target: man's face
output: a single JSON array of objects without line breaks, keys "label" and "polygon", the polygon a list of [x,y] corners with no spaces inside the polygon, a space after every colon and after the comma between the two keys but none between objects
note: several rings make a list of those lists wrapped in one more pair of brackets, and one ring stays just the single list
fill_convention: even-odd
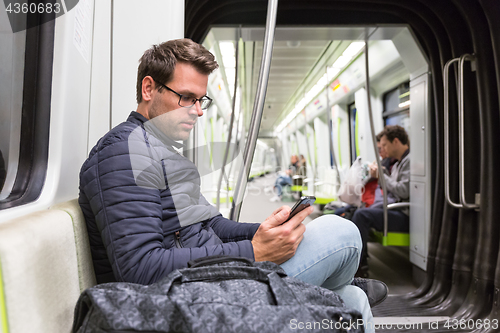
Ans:
[{"label": "man's face", "polygon": [[388,157],[386,152],[382,147],[380,140],[378,143],[377,141],[377,146],[379,154],[382,159],[384,159]]},{"label": "man's face", "polygon": [[[196,122],[198,117],[202,116],[203,112],[198,101],[192,107],[188,108],[179,106],[179,95],[164,88],[161,93],[156,90],[152,99],[152,103],[149,110],[149,118],[154,120],[154,124],[164,132],[169,137],[174,140],[187,140]],[[194,67],[189,64],[183,63],[177,63],[174,71],[173,78],[170,82],[164,84],[181,95],[187,95],[196,98],[200,98],[206,95],[206,91],[208,82],[208,75],[200,74]]]},{"label": "man's face", "polygon": [[381,138],[380,142],[381,146],[383,152],[384,151],[387,156],[388,157],[395,158],[396,156],[397,151],[396,146],[399,141],[396,137],[392,142],[389,141],[385,135]]}]

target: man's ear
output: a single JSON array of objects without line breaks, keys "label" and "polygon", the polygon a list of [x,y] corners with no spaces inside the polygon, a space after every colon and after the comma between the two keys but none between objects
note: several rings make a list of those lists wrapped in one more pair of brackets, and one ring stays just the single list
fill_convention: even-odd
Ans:
[{"label": "man's ear", "polygon": [[142,87],[141,91],[142,95],[142,99],[147,102],[152,100],[152,97],[156,89],[156,85],[154,81],[151,76],[147,76],[143,78],[142,83]]}]

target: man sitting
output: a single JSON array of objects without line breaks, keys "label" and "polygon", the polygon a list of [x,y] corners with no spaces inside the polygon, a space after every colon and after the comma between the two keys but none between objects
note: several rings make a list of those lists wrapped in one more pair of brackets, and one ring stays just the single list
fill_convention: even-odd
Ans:
[{"label": "man sitting", "polygon": [[[384,128],[383,134],[380,140],[381,147],[388,157],[398,160],[392,167],[390,174],[385,168],[382,174],[385,180],[387,190],[388,204],[403,201],[408,201],[409,197],[410,166],[409,145],[409,141],[407,133],[401,126],[395,125],[389,125]],[[352,217],[352,221],[357,226],[360,231],[363,243],[363,247],[359,269],[355,276],[368,277],[368,262],[367,243],[370,228],[374,228],[379,231],[383,231],[384,227],[383,208],[383,195],[380,180],[375,193],[375,199],[373,204],[369,208],[357,209]],[[395,210],[388,210],[388,229],[392,231],[403,232],[409,232],[409,212],[407,208],[401,211]],[[375,163],[370,165],[370,173],[373,178],[379,178],[378,165]]]},{"label": "man sitting", "polygon": [[[375,192],[377,188],[378,184],[378,178],[370,178],[364,186],[361,196],[361,200],[362,206],[360,207],[366,208],[370,207],[374,203],[375,199]],[[384,130],[376,135],[378,152],[381,159],[381,164],[385,169],[390,176],[392,167],[397,161],[396,159],[387,156],[387,154],[381,145],[380,140],[384,134]],[[335,209],[335,214],[348,219],[351,220],[354,213],[358,206],[348,205]],[[375,165],[378,163],[374,160],[373,164]]]},{"label": "man sitting", "polygon": [[292,185],[293,182],[292,177],[299,171],[300,167],[300,163],[297,155],[292,155],[291,158],[290,165],[287,170],[283,173],[279,175],[275,182],[273,189],[275,195],[269,200],[273,202],[280,201],[282,197],[284,187]]},{"label": "man sitting", "polygon": [[[187,140],[197,120],[211,104],[211,100],[206,94],[209,74],[218,67],[213,55],[202,46],[186,38],[155,45],[140,58],[137,82],[137,111],[131,113],[127,120],[108,132],[91,151],[81,170],[79,203],[85,216],[95,270],[98,283],[122,281],[144,284],[154,283],[176,269],[185,268],[190,260],[213,255],[227,255],[244,257],[258,261],[271,261],[280,265],[288,275],[309,283],[330,289],[339,294],[348,306],[359,311],[367,324],[373,320],[366,293],[351,284],[359,262],[361,243],[359,232],[352,222],[335,216],[321,216],[305,226],[301,221],[314,210],[311,206],[287,221],[291,209],[286,205],[274,211],[263,223],[239,223],[226,219],[205,199],[200,190],[200,176],[195,164],[176,151],[183,145],[179,141]],[[367,280],[364,288],[376,303],[385,297],[388,291],[383,283]],[[373,332],[373,325],[366,325],[366,332]]]}]

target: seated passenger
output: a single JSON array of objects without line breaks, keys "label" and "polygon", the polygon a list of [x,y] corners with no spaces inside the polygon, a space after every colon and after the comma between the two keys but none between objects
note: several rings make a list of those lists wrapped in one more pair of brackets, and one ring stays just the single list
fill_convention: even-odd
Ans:
[{"label": "seated passenger", "polygon": [[307,163],[305,157],[301,154],[299,159],[298,168],[296,175],[292,177],[292,185],[295,186],[299,186],[300,188],[299,192],[301,196],[302,194],[302,187],[304,184],[304,180],[307,176]]},{"label": "seated passenger", "polygon": [[[299,169],[297,173],[299,175],[302,177],[301,179],[306,177],[307,175],[307,162],[303,154],[300,155],[299,165]],[[302,185],[302,184],[303,183],[299,184]]]},{"label": "seated passenger", "polygon": [[[407,133],[401,126],[395,125],[387,125],[384,130],[380,141],[382,149],[386,152],[388,157],[398,160],[393,166],[390,175],[385,167],[382,173],[386,183],[388,204],[403,201],[408,201],[409,197],[410,166],[409,145],[409,141]],[[363,243],[363,247],[359,269],[356,276],[368,277],[368,262],[367,243],[370,228],[374,228],[379,231],[383,231],[384,227],[383,210],[383,196],[380,181],[375,191],[375,198],[374,202],[370,207],[356,210],[351,218],[360,231]],[[397,210],[388,210],[388,230],[395,232],[409,232],[409,212],[407,208],[401,211]],[[370,173],[373,178],[378,178],[379,174],[377,164],[375,163],[370,165]]]},{"label": "seated passenger", "polygon": [[[375,194],[378,184],[378,178],[371,178],[364,186],[363,192],[361,196],[362,208],[368,208],[374,203],[375,199]],[[389,157],[386,152],[382,147],[380,141],[384,133],[384,130],[376,135],[378,152],[381,159],[381,164],[385,169],[390,176],[392,167],[397,161],[397,159]],[[340,216],[351,220],[354,213],[357,208],[358,207],[348,204],[344,206],[336,209],[334,213],[335,214]],[[377,165],[376,160],[372,164]]]},{"label": "seated passenger", "polygon": [[283,192],[284,187],[292,185],[292,177],[296,174],[300,167],[299,159],[298,159],[297,155],[292,155],[290,163],[288,169],[281,173],[276,180],[274,185],[273,190],[275,194],[270,200],[274,202],[281,200]]},{"label": "seated passenger", "polygon": [[[384,149],[381,144],[381,139],[384,134],[384,131],[381,132],[376,135],[377,144],[377,148],[381,159],[382,159],[381,164],[387,171],[390,176],[391,172],[393,165],[397,162],[397,158],[389,157]],[[376,160],[374,163],[376,164]]]},{"label": "seated passenger", "polygon": [[[79,203],[85,216],[95,271],[98,283],[122,281],[144,284],[154,283],[176,269],[185,268],[190,260],[213,255],[228,255],[244,257],[258,261],[271,261],[280,265],[288,275],[337,292],[348,306],[359,311],[367,323],[373,320],[366,293],[351,284],[358,265],[361,248],[361,238],[357,229],[351,222],[336,216],[321,216],[305,226],[301,221],[313,211],[312,207],[307,208],[284,224],[291,210],[287,205],[277,209],[262,223],[238,223],[225,218],[201,194],[199,173],[196,165],[176,151],[189,136],[196,121],[210,105],[211,99],[206,96],[209,74],[218,67],[213,55],[202,46],[187,39],[169,41],[152,47],[140,59],[137,82],[137,111],[130,114],[127,120],[114,128],[101,138],[91,151],[81,170]],[[362,280],[372,302],[380,301],[388,293],[385,286],[372,280]],[[374,332],[372,324],[365,331]]]}]

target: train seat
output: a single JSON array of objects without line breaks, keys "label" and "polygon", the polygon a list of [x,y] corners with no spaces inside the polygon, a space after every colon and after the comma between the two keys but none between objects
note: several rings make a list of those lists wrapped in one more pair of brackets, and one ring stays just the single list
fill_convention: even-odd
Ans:
[{"label": "train seat", "polygon": [[303,175],[294,175],[292,178],[291,192],[298,192],[301,196],[303,189],[303,179],[306,177]]},{"label": "train seat", "polygon": [[87,232],[85,218],[76,198],[70,201],[53,206],[52,209],[57,209],[65,211],[71,216],[73,224],[77,258],[78,272],[80,291],[82,291],[92,286],[96,285],[96,279],[91,254],[90,249],[90,245]]},{"label": "train seat", "polygon": [[[373,229],[371,231],[370,237],[377,242],[385,246],[410,246],[410,237],[409,233],[397,232],[388,232],[386,237],[384,233]],[[400,202],[396,203],[392,203],[387,206],[388,210],[396,210],[409,209],[411,203],[407,202]]]},{"label": "train seat", "polygon": [[384,237],[384,233],[371,228],[371,233],[370,235],[373,240],[385,246],[409,246],[410,242],[410,238],[409,233],[388,232],[387,237]]},{"label": "train seat", "polygon": [[318,178],[314,180],[314,184],[312,179],[306,179],[303,181],[307,184],[308,183],[313,183],[312,186],[309,185],[304,192],[305,195],[314,195],[316,198],[315,204],[323,206],[333,201],[338,201],[338,194],[337,196],[338,188],[337,171],[333,169],[323,168],[319,168],[318,173]]},{"label": "train seat", "polygon": [[86,288],[95,284],[95,280],[84,220],[76,199],[50,209],[37,212],[0,224],[0,332],[5,333],[30,332],[70,332],[72,323],[74,307],[81,292]]},{"label": "train seat", "polygon": [[[384,246],[410,246],[410,234],[403,232],[394,232],[388,231],[387,236],[384,236],[384,232],[371,228],[370,233],[370,241],[377,242]],[[399,210],[411,207],[409,202],[401,202],[399,203],[393,203],[388,205],[389,210],[397,209]],[[322,214],[334,214],[335,210],[329,209],[325,209]]]}]

